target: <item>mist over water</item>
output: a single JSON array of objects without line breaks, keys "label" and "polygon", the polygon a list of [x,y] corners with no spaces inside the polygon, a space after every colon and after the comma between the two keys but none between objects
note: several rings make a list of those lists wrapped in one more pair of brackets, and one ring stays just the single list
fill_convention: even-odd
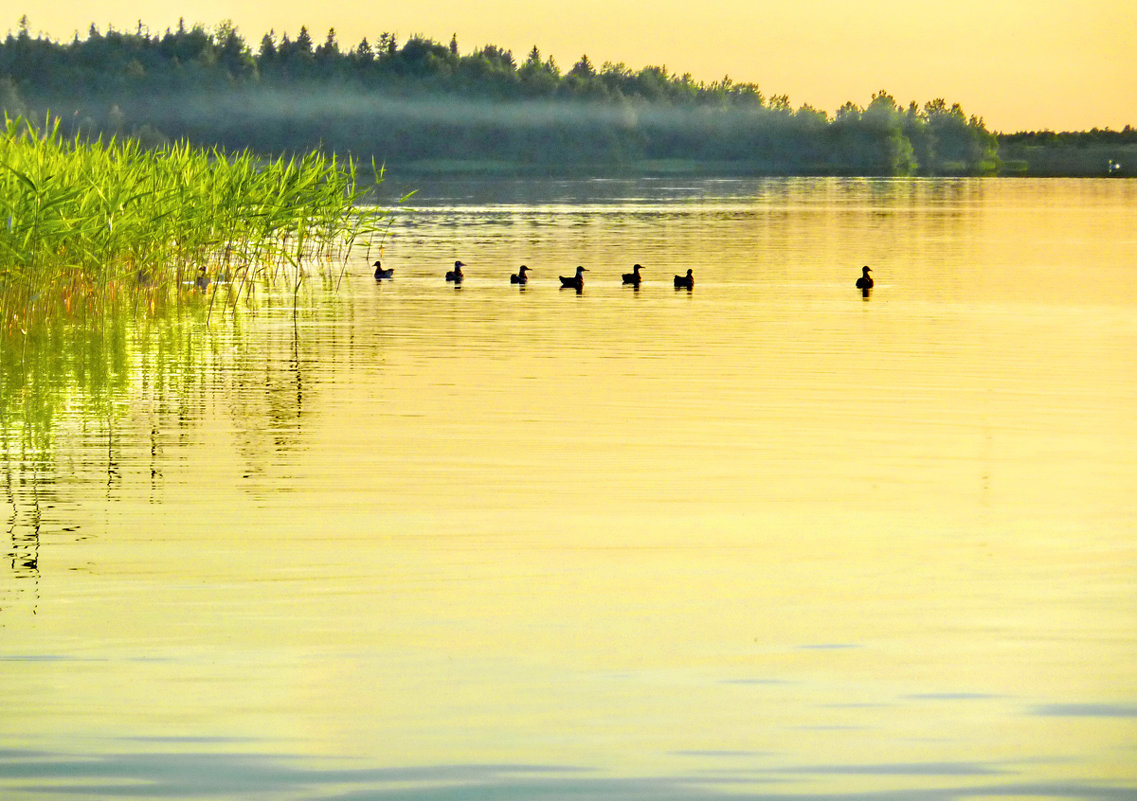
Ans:
[{"label": "mist over water", "polygon": [[166,105],[169,114],[189,112],[191,116],[202,118],[215,117],[214,124],[235,113],[264,122],[280,122],[282,109],[288,109],[288,118],[300,121],[370,119],[380,115],[424,126],[493,125],[525,129],[567,122],[585,126],[621,123],[632,124],[641,119],[678,126],[692,119],[693,114],[683,109],[618,107],[585,100],[569,103],[545,99],[503,101],[498,99],[470,97],[425,92],[407,96],[338,88],[322,88],[320,92],[298,94],[294,91],[265,89],[242,94],[204,92],[182,95]]},{"label": "mist over water", "polygon": [[[189,317],[147,327],[110,327],[66,351],[5,351],[0,450],[0,514],[8,550],[0,568],[0,793],[7,798],[846,798],[1128,798],[1137,793],[1136,576],[1132,539],[1137,469],[1137,241],[1131,224],[1137,189],[1126,181],[680,180],[424,181],[386,240],[352,263],[339,295],[313,292],[205,331]],[[558,286],[579,264],[589,268],[581,294]],[[852,284],[869,263],[877,284],[866,298]],[[457,258],[468,264],[460,288],[442,279]],[[639,290],[619,282],[635,262],[645,266]],[[373,258],[396,270],[390,282],[371,279]],[[671,284],[689,267],[697,280],[690,293]],[[525,288],[508,283],[521,263],[532,269]],[[22,363],[37,365],[35,381],[13,380]],[[395,174],[390,199],[415,186]]]},{"label": "mist over water", "polygon": [[678,83],[675,96],[625,96],[597,79],[593,88],[531,94],[519,84],[472,83],[468,88],[432,89],[432,83],[412,80],[372,89],[352,82],[303,80],[194,90],[185,88],[171,77],[172,86],[155,89],[54,87],[29,96],[28,106],[61,117],[68,132],[85,135],[133,133],[154,146],[173,139],[263,153],[321,150],[438,174],[453,161],[472,172],[589,175],[701,172],[709,174],[824,175],[992,174],[998,169],[997,142],[978,119],[940,100],[903,109],[890,95],[879,93],[864,109],[851,104],[833,117],[806,106],[793,111],[785,102],[766,104],[756,89],[738,94],[728,84],[713,90]]},{"label": "mist over water", "polygon": [[[242,92],[190,91],[136,102],[147,111],[147,120],[160,128],[180,129],[187,126],[204,131],[228,129],[237,120],[249,125],[287,125],[304,126],[321,123],[333,130],[340,128],[349,130],[356,125],[397,125],[410,131],[417,128],[421,137],[431,137],[432,125],[447,129],[488,126],[497,131],[527,133],[555,127],[602,132],[613,126],[628,129],[644,126],[691,134],[704,130],[712,119],[720,126],[743,126],[776,129],[779,121],[760,108],[732,110],[658,104],[614,104],[585,99],[505,99],[421,91],[413,93],[387,93],[333,86],[319,86],[307,91],[264,88]],[[387,131],[375,127],[373,134],[381,140]]]}]

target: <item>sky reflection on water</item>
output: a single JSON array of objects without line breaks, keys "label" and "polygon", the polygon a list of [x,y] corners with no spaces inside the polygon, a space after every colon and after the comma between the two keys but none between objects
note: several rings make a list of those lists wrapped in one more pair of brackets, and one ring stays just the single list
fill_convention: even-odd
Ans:
[{"label": "sky reflection on water", "polygon": [[[906,763],[793,765],[774,769],[726,768],[670,777],[607,777],[564,765],[441,765],[412,768],[381,768],[322,767],[305,758],[253,753],[118,753],[78,759],[63,754],[0,750],[0,764],[9,783],[18,787],[22,779],[34,779],[36,791],[56,797],[189,798],[245,798],[298,797],[352,801],[391,798],[467,801],[480,798],[557,799],[622,799],[626,800],[720,798],[780,800],[904,798],[925,801],[994,797],[1078,798],[1107,800],[1131,798],[1132,789],[1092,780],[1052,782],[968,783],[960,779],[1019,776],[1027,766],[993,763]],[[803,793],[796,785],[811,778],[828,776],[893,778],[916,777],[936,781],[936,787]],[[696,753],[688,756],[703,758],[723,755]]]}]

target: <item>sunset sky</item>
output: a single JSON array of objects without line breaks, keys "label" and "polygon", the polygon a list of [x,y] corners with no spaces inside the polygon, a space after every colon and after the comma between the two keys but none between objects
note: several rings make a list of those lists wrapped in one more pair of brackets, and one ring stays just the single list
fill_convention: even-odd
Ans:
[{"label": "sunset sky", "polygon": [[295,35],[304,24],[318,43],[334,27],[342,50],[352,48],[365,36],[373,44],[381,32],[395,32],[401,41],[417,33],[446,43],[456,33],[463,54],[487,43],[502,46],[522,60],[534,44],[566,70],[585,53],[595,65],[621,61],[634,69],[657,64],[706,82],[724,77],[759,84],[765,95],[786,94],[794,107],[807,103],[831,113],[849,99],[864,106],[878,89],[887,90],[902,104],[942,97],[985,119],[991,130],[1072,130],[1137,125],[1137,7],[1135,0],[908,0],[709,0],[699,3],[663,0],[650,4],[589,0],[539,5],[527,0],[417,0],[403,3],[347,2],[316,4],[285,0],[192,0],[140,3],[129,0],[68,0],[42,5],[20,0],[0,0],[2,30],[15,30],[20,16],[28,13],[32,32],[65,41],[95,25],[134,31],[139,19],[154,33],[176,26],[179,18],[208,27],[229,18],[254,50],[267,30]]}]

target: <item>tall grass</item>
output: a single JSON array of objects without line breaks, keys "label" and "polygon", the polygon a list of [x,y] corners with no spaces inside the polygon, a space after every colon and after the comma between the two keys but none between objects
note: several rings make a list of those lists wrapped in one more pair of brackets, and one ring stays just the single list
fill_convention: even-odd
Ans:
[{"label": "tall grass", "polygon": [[[333,259],[347,259],[353,246],[383,229],[383,211],[358,203],[374,187],[358,185],[358,163],[314,152],[301,157],[258,158],[247,151],[235,154],[178,143],[147,151],[132,139],[86,141],[62,137],[58,120],[47,119],[42,127],[21,118],[5,118],[0,138],[0,323],[6,332],[23,331],[52,314],[105,309],[112,300],[135,290],[149,292],[197,291],[207,277],[213,289],[209,308],[218,301],[218,278],[225,278],[223,303],[234,304],[257,285],[287,286],[296,292],[310,270],[321,270],[337,283],[343,274]],[[376,184],[383,174],[372,164]]]}]

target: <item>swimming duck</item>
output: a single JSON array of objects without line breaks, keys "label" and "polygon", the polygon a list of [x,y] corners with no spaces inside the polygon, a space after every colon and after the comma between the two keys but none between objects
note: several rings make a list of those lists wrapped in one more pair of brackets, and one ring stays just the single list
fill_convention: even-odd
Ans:
[{"label": "swimming duck", "polygon": [[199,268],[199,272],[194,281],[196,288],[203,292],[207,290],[210,282],[210,278],[206,272],[206,268],[203,266]]},{"label": "swimming duck", "polygon": [[867,266],[862,267],[862,276],[857,279],[856,284],[856,288],[864,290],[871,289],[874,284],[873,279],[867,274],[872,270]]},{"label": "swimming duck", "polygon": [[582,290],[583,286],[583,272],[588,271],[586,267],[578,266],[575,275],[571,277],[559,276],[561,284],[561,288],[575,288],[578,292]]},{"label": "swimming duck", "polygon": [[527,284],[527,277],[526,272],[530,269],[525,265],[520,265],[518,273],[510,275],[510,280],[511,284],[518,284],[523,285]]},{"label": "swimming duck", "polygon": [[376,260],[373,265],[375,267],[374,276],[375,280],[391,279],[393,276],[394,268],[383,269],[381,265],[381,261]]},{"label": "swimming duck", "polygon": [[449,282],[461,283],[464,277],[461,267],[467,266],[460,261],[455,261],[454,268],[452,271],[448,271],[445,276],[445,280]]},{"label": "swimming duck", "polygon": [[692,289],[694,285],[693,273],[693,269],[688,269],[685,276],[674,275],[674,285],[676,289],[683,288]]},{"label": "swimming duck", "polygon": [[640,271],[642,268],[640,264],[635,264],[631,273],[622,274],[622,283],[626,285],[633,285],[637,287],[641,284],[641,278]]}]

